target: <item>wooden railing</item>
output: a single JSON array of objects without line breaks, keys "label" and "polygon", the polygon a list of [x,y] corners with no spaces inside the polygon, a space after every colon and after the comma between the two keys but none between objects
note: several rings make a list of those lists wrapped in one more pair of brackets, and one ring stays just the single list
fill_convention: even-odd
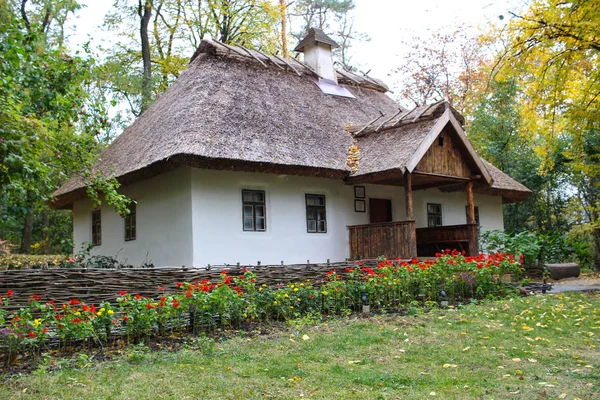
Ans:
[{"label": "wooden railing", "polygon": [[416,229],[416,236],[419,256],[433,256],[435,252],[448,248],[453,249],[464,250],[470,255],[474,255],[478,254],[478,228],[476,224],[459,225],[443,226],[425,228],[420,228]]},{"label": "wooden railing", "polygon": [[399,257],[403,259],[417,257],[415,225],[415,221],[394,221],[392,222],[379,223],[360,225],[348,226],[350,243],[350,257],[353,259],[372,259],[381,256],[385,256],[390,259]]}]

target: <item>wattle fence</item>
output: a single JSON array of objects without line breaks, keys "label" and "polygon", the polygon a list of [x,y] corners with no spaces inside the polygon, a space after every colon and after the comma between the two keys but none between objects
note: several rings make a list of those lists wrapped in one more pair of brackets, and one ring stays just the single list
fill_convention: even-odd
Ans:
[{"label": "wattle fence", "polygon": [[[150,268],[128,269],[49,269],[10,270],[0,271],[0,295],[12,290],[13,294],[8,309],[15,309],[27,304],[32,295],[42,296],[43,301],[53,300],[57,303],[63,303],[75,298],[90,304],[98,304],[104,301],[115,301],[121,290],[150,297],[159,297],[165,292],[175,292],[177,282],[191,282],[207,279],[213,282],[219,282],[221,271],[226,270],[229,275],[234,276],[243,275],[244,268],[257,274],[257,284],[273,285],[310,280],[315,286],[324,280],[327,272],[333,270],[341,271],[346,268],[356,266],[355,261],[335,263],[283,265],[239,266],[223,265],[204,268]],[[374,266],[378,261],[361,261],[366,266]]]}]

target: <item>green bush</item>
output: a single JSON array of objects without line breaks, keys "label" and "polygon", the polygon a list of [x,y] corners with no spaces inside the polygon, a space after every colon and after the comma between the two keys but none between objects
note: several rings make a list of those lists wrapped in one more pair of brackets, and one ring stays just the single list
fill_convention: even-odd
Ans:
[{"label": "green bush", "polygon": [[17,254],[4,254],[0,256],[0,270],[27,269],[39,269],[60,268],[65,266],[69,257],[65,255],[39,255]]},{"label": "green bush", "polygon": [[584,242],[576,236],[556,233],[546,234],[525,231],[515,234],[506,233],[499,230],[492,230],[481,233],[480,245],[483,250],[487,252],[504,252],[523,256],[525,265],[531,265],[551,263],[571,262],[576,261],[582,266],[587,266],[591,264],[592,258],[592,254],[587,243]]}]

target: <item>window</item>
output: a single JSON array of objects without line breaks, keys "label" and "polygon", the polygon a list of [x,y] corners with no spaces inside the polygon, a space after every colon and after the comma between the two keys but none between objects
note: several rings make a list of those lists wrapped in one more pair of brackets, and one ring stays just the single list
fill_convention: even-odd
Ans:
[{"label": "window", "polygon": [[266,216],[265,193],[264,191],[254,190],[242,190],[243,206],[243,231],[266,231]]},{"label": "window", "polygon": [[442,226],[442,205],[434,203],[427,203],[427,207],[428,227]]},{"label": "window", "polygon": [[125,241],[131,241],[136,239],[136,203],[132,202],[129,208],[130,213],[124,217],[124,225],[125,229],[124,238]]},{"label": "window", "polygon": [[320,195],[306,194],[306,206],[307,228],[307,232],[312,233],[327,233],[326,214],[325,195]]},{"label": "window", "polygon": [[[479,207],[477,206],[475,206],[475,221],[478,226],[480,225]],[[465,206],[465,209],[467,221],[468,223],[468,206]]]},{"label": "window", "polygon": [[97,210],[92,212],[92,244],[93,246],[97,246],[101,245],[101,210]]}]

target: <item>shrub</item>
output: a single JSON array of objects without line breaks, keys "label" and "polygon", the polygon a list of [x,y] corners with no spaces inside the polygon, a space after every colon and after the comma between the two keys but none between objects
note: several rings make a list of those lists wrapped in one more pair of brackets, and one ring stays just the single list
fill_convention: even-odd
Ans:
[{"label": "shrub", "polygon": [[15,269],[41,269],[58,268],[62,267],[66,264],[68,257],[64,255],[38,255],[16,254],[5,254],[0,256],[0,270]]}]

